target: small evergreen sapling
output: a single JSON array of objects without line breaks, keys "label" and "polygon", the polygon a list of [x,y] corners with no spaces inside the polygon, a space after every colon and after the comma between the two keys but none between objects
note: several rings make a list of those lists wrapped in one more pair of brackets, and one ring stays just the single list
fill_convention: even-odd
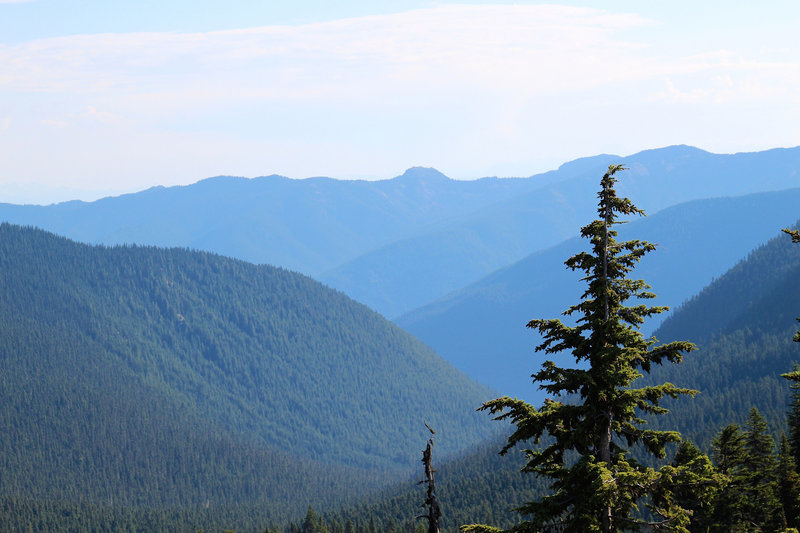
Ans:
[{"label": "small evergreen sapling", "polygon": [[723,489],[715,499],[709,529],[709,533],[748,533],[754,531],[785,531],[786,517],[780,500],[779,473],[779,462],[774,453],[775,447],[766,422],[755,407],[750,410],[744,432],[738,425],[732,424],[722,429],[713,442],[714,456],[718,470],[727,480]]},{"label": "small evergreen sapling", "polygon": [[[653,244],[637,240],[617,242],[617,216],[645,214],[627,199],[616,196],[614,175],[625,168],[616,164],[603,176],[599,193],[598,219],[583,227],[580,234],[591,242],[591,251],[579,253],[564,262],[569,269],[583,271],[588,286],[580,301],[563,314],[577,317],[577,326],[571,327],[556,319],[530,321],[527,326],[543,334],[543,342],[536,350],[551,354],[570,353],[578,366],[564,367],[547,360],[533,378],[550,396],[539,409],[516,398],[505,397],[489,401],[480,408],[517,425],[501,453],[526,440],[541,445],[541,439],[549,435],[548,443],[528,452],[524,471],[551,478],[551,495],[527,503],[517,510],[529,519],[508,530],[516,532],[603,532],[637,530],[643,526],[685,532],[692,512],[680,506],[673,492],[678,485],[714,483],[696,476],[707,469],[684,465],[665,465],[659,470],[641,465],[627,451],[634,445],[659,458],[665,458],[667,444],[682,441],[678,432],[645,429],[642,414],[655,415],[667,412],[659,403],[665,396],[673,398],[697,392],[667,383],[635,389],[632,384],[655,364],[681,361],[683,354],[695,348],[690,342],[676,342],[657,346],[655,338],[645,339],[638,329],[643,320],[668,308],[647,306],[641,301],[654,297],[645,281],[627,278],[640,259],[655,248]],[[637,517],[638,504],[645,502],[652,509],[653,522]],[[496,532],[501,530],[483,525],[462,526],[463,531]]]}]

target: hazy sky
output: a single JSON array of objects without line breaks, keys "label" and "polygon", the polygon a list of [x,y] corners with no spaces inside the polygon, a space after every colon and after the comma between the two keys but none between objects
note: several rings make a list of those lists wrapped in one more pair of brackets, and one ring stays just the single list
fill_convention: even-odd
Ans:
[{"label": "hazy sky", "polygon": [[487,176],[525,176],[548,170],[576,157],[605,153],[627,154],[672,144],[689,144],[714,152],[750,151],[800,145],[800,2],[577,1],[545,4],[536,2],[361,1],[129,0],[0,0],[0,201],[45,202],[192,182],[214,175],[256,176],[277,173],[291,177],[390,178],[413,166],[431,166],[458,180]]}]

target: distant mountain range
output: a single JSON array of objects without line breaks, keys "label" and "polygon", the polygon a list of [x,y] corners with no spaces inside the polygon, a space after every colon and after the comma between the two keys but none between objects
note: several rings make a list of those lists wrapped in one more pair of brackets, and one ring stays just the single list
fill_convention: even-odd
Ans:
[{"label": "distant mountain range", "polygon": [[[386,245],[323,274],[319,279],[390,317],[396,317],[440,298],[535,252],[555,245],[577,234],[580,227],[595,216],[595,191],[600,178],[610,164],[623,164],[630,169],[623,174],[618,189],[620,195],[629,197],[650,214],[679,203],[706,198],[736,196],[757,192],[781,190],[800,186],[800,148],[773,150],[749,154],[720,155],[685,146],[675,146],[656,150],[649,150],[625,157],[605,155],[582,159],[564,165],[550,176],[551,183],[482,208],[443,225],[432,227],[426,233]],[[535,176],[528,179],[535,183],[539,177]]]},{"label": "distant mountain range", "polygon": [[414,168],[397,178],[380,181],[340,181],[324,178],[293,180],[276,176],[252,179],[218,177],[183,187],[159,188],[93,202],[70,202],[48,206],[0,205],[0,220],[43,228],[79,241],[96,244],[136,243],[207,250],[256,263],[267,263],[311,275],[389,317],[397,317],[463,287],[495,271],[577,234],[578,228],[593,215],[596,183],[609,163],[623,163],[630,167],[618,190],[652,214],[677,203],[698,199],[780,190],[799,186],[800,147],[745,154],[719,155],[686,146],[674,146],[626,156],[600,155],[563,164],[558,170],[526,178],[488,178],[472,181],[453,181],[433,169]]},{"label": "distant mountain range", "polygon": [[83,501],[132,506],[261,506],[261,513],[277,521],[304,511],[309,502],[319,506],[338,504],[415,470],[427,436],[426,419],[440,434],[440,457],[467,449],[491,435],[495,428],[474,408],[496,393],[463,375],[414,338],[369,309],[303,275],[201,252],[133,246],[108,248],[87,246],[38,230],[4,224],[0,226],[0,362],[0,498],[18,496],[49,501]]},{"label": "distant mountain range", "polygon": [[450,219],[535,188],[536,182],[519,179],[486,179],[473,182],[450,180],[434,169],[412,168],[400,177],[381,181],[346,181],[323,178],[296,180],[275,175],[252,179],[229,177],[210,178],[188,186],[156,187],[140,192],[88,202],[75,201],[45,206],[17,206],[0,203],[0,219],[17,224],[32,225],[90,244],[119,244],[134,243],[164,246],[177,246],[214,252],[260,264],[272,264],[307,274],[320,273],[373,249],[420,232]]}]

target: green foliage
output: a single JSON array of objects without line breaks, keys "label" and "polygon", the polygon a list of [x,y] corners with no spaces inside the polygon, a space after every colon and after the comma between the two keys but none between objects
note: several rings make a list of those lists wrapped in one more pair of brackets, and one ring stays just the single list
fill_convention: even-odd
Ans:
[{"label": "green foliage", "polygon": [[770,529],[777,529],[780,525],[780,503],[777,492],[777,471],[778,463],[775,454],[775,447],[773,438],[769,434],[768,425],[757,409],[753,408],[748,416],[745,435],[745,456],[739,467],[738,471],[734,471],[734,481],[741,481],[743,494],[746,502],[745,509],[746,522],[764,524]]},{"label": "green foliage", "polygon": [[[782,503],[779,479],[779,461],[775,454],[774,442],[769,433],[767,423],[754,407],[749,413],[744,432],[737,425],[730,425],[723,429],[714,441],[714,456],[719,472],[726,476],[727,483],[714,502],[710,520],[704,516],[700,517],[699,523],[708,523],[711,532],[781,531],[786,527],[786,515]],[[794,476],[787,472],[787,479]]]},{"label": "green foliage", "polygon": [[783,229],[782,231],[788,234],[789,234],[792,239],[792,242],[796,243],[800,243],[800,230],[792,229]]},{"label": "green foliage", "polygon": [[684,440],[679,446],[670,465],[674,470],[666,467],[662,468],[662,475],[674,476],[664,485],[672,488],[659,498],[672,499],[670,503],[689,512],[691,516],[691,522],[690,531],[703,531],[710,526],[710,515],[714,502],[726,480],[714,467],[709,457],[705,454],[691,441]]},{"label": "green foliage", "polygon": [[[704,471],[694,465],[669,465],[659,470],[644,466],[629,456],[629,449],[636,445],[652,456],[664,458],[666,444],[681,441],[678,432],[646,429],[641,414],[661,414],[667,411],[658,404],[665,397],[675,398],[697,392],[667,383],[632,389],[633,382],[657,364],[682,361],[682,354],[694,348],[690,342],[675,342],[655,347],[656,339],[644,339],[637,329],[645,318],[666,309],[646,306],[641,301],[654,297],[644,281],[627,278],[643,255],[655,249],[653,244],[636,240],[616,242],[617,215],[644,214],[627,199],[616,197],[614,174],[624,168],[612,165],[600,183],[598,219],[581,229],[581,236],[590,240],[593,251],[579,253],[566,261],[567,268],[583,271],[588,286],[580,303],[570,307],[564,315],[577,315],[577,325],[571,327],[556,319],[531,321],[527,326],[538,330],[545,340],[536,349],[549,354],[570,352],[577,367],[561,367],[547,360],[533,378],[546,393],[566,401],[547,399],[539,409],[520,400],[504,397],[485,403],[481,409],[497,414],[497,419],[510,419],[517,427],[502,452],[528,440],[540,445],[545,434],[551,437],[541,448],[527,451],[528,459],[524,470],[551,479],[551,494],[520,506],[519,513],[531,517],[510,531],[617,531],[636,528],[644,522],[635,516],[640,504],[648,502],[661,525],[683,532],[689,520],[689,511],[679,506],[673,491],[686,480]],[[492,531],[484,526],[466,526],[465,531]]]}]

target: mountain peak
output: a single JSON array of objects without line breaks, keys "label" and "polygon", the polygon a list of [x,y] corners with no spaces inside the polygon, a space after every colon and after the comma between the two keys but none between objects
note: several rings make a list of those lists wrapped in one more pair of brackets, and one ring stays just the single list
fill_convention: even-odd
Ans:
[{"label": "mountain peak", "polygon": [[422,167],[418,166],[416,167],[412,167],[408,169],[400,176],[395,179],[407,182],[437,182],[448,181],[451,179],[434,168],[428,167]]}]

